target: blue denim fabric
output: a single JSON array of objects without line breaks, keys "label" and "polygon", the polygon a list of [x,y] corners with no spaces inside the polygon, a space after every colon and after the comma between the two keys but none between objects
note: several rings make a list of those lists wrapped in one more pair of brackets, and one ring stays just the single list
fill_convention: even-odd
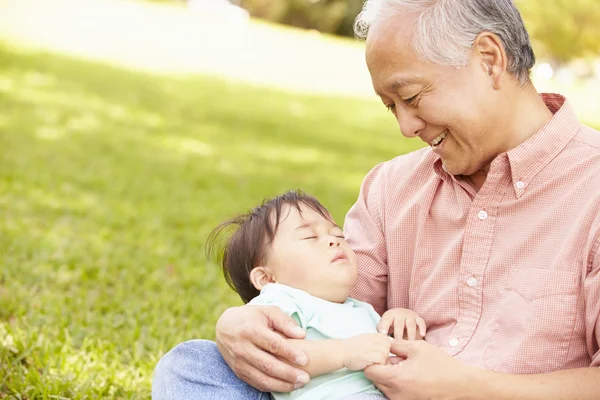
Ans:
[{"label": "blue denim fabric", "polygon": [[[270,394],[261,392],[240,380],[229,367],[221,355],[215,343],[207,340],[191,340],[178,345],[162,357],[155,369],[152,385],[152,400],[270,400]],[[359,395],[346,399],[359,400],[374,400],[385,399],[385,397],[377,395]]]},{"label": "blue denim fabric", "polygon": [[271,395],[259,391],[239,379],[228,366],[222,357],[215,343],[207,340],[192,340],[180,344],[164,355],[155,368],[152,386],[152,400],[269,400]]}]

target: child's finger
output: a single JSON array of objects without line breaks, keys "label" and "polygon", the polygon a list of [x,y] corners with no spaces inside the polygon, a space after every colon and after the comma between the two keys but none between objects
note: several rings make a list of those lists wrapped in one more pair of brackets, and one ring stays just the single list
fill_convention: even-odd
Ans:
[{"label": "child's finger", "polygon": [[396,317],[394,320],[394,338],[397,339],[403,339],[404,337],[405,325],[405,317],[403,316],[401,317]]},{"label": "child's finger", "polygon": [[424,338],[426,334],[426,324],[423,318],[419,317],[416,320],[417,325],[419,329],[420,336]]},{"label": "child's finger", "polygon": [[393,318],[387,317],[384,315],[380,321],[377,327],[378,332],[384,334],[388,334],[393,320]]},{"label": "child's finger", "polygon": [[416,336],[417,326],[415,320],[411,318],[407,318],[405,322],[408,340],[416,340]]}]

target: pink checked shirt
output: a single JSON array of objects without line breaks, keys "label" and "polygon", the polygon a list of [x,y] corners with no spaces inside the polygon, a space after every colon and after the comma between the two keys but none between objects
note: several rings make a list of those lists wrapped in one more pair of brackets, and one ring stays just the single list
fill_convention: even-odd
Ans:
[{"label": "pink checked shirt", "polygon": [[518,147],[498,156],[492,163],[486,182],[478,192],[444,171],[438,156],[427,148],[402,156],[376,166],[364,179],[358,200],[347,215],[345,229],[348,240],[357,253],[360,272],[352,297],[371,303],[379,313],[398,307],[412,309],[425,319],[428,326],[427,341],[443,349],[462,362],[490,370],[521,374],[542,373],[556,370],[600,365],[600,132],[581,125],[564,97],[557,95],[542,95],[554,117],[542,130]]}]

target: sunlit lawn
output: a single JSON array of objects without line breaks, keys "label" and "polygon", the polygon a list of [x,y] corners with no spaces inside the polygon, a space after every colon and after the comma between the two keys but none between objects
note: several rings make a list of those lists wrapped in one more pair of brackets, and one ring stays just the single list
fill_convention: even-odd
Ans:
[{"label": "sunlit lawn", "polygon": [[203,244],[209,232],[218,222],[256,204],[261,198],[299,187],[321,198],[339,221],[356,198],[360,180],[373,164],[420,146],[402,139],[389,115],[375,102],[348,99],[299,96],[205,78],[179,79],[145,75],[42,53],[31,53],[0,46],[0,269],[0,397],[41,398],[148,398],[153,367],[161,355],[177,343],[190,338],[213,338],[215,320],[225,308],[240,302],[224,283],[219,269],[205,260]]},{"label": "sunlit lawn", "polygon": [[215,320],[225,308],[240,302],[226,286],[217,267],[205,260],[203,245],[207,235],[218,222],[257,203],[262,198],[293,188],[302,188],[320,198],[340,221],[356,197],[360,181],[373,164],[419,147],[419,143],[405,141],[381,105],[371,101],[293,95],[205,78],[170,78],[134,73],[48,54],[32,53],[0,46],[0,398],[44,399],[57,398],[148,398],[153,367],[161,355],[177,343],[190,338],[213,338]]}]

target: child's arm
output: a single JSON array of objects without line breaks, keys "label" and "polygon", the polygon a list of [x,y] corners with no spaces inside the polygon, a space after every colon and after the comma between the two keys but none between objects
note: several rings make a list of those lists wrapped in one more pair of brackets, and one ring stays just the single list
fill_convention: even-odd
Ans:
[{"label": "child's arm", "polygon": [[293,344],[304,351],[308,356],[308,364],[302,368],[312,377],[318,376],[345,368],[352,370],[361,370],[372,364],[386,364],[389,354],[391,346],[391,339],[386,335],[375,333],[370,334],[365,334],[346,339],[336,340],[337,339],[321,340],[307,340],[287,339]]}]

